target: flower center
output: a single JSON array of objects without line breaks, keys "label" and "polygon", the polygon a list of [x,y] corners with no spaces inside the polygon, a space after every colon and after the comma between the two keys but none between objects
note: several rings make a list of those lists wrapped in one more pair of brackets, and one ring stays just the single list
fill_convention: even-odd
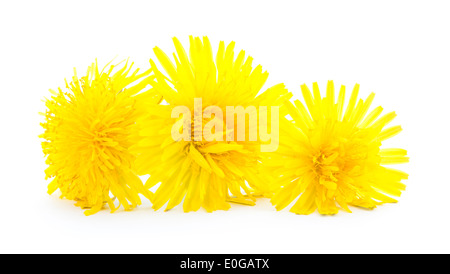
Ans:
[{"label": "flower center", "polygon": [[320,149],[312,158],[313,166],[313,171],[316,175],[320,184],[324,185],[328,188],[336,189],[336,183],[338,180],[336,177],[340,169],[340,164],[339,153],[334,150],[324,150]]}]

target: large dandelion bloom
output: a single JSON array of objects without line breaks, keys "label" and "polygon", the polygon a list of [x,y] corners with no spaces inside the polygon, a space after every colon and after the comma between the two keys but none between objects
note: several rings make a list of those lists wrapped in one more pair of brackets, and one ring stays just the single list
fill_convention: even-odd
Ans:
[{"label": "large dandelion bloom", "polygon": [[[131,144],[130,139],[130,128],[135,122],[140,113],[136,105],[135,95],[142,91],[149,84],[145,81],[135,82],[150,73],[150,70],[139,75],[137,70],[130,74],[131,66],[126,65],[112,75],[115,66],[111,66],[108,72],[99,71],[96,63],[88,69],[87,76],[79,78],[75,75],[72,82],[66,85],[67,91],[60,90],[52,92],[53,96],[46,100],[47,110],[45,114],[46,122],[41,124],[46,131],[40,136],[46,140],[42,142],[43,152],[47,156],[46,163],[50,166],[45,170],[46,178],[53,178],[48,187],[49,195],[59,188],[62,193],[61,197],[77,201],[76,206],[90,209],[85,211],[86,216],[98,212],[106,202],[113,212],[122,205],[127,211],[141,203],[139,193],[150,199],[151,193],[145,189],[140,179],[131,171],[135,158],[128,150]],[[119,204],[116,208],[113,199],[117,198]],[[153,97],[147,93],[145,97]]]},{"label": "large dandelion bloom", "polygon": [[405,149],[380,149],[381,143],[401,131],[401,126],[385,127],[397,116],[393,111],[379,118],[382,110],[379,106],[366,115],[374,97],[373,93],[365,100],[357,100],[359,85],[355,86],[347,106],[344,111],[345,87],[341,88],[336,102],[333,82],[329,80],[325,99],[321,97],[317,83],[313,84],[313,95],[305,84],[301,88],[307,109],[299,100],[295,101],[295,106],[288,101],[287,105],[288,111],[293,120],[284,119],[280,124],[280,147],[277,152],[268,154],[267,171],[276,177],[274,185],[278,190],[271,200],[279,211],[297,199],[290,211],[299,214],[309,214],[318,209],[320,214],[336,214],[340,208],[350,213],[348,205],[371,208],[382,203],[397,202],[392,196],[399,196],[406,186],[400,181],[409,177],[406,173],[383,166],[408,162]]},{"label": "large dandelion bloom", "polygon": [[[180,42],[174,37],[176,52],[174,56],[175,65],[158,47],[154,49],[155,54],[167,74],[165,75],[158,69],[154,62],[150,60],[154,78],[150,82],[154,90],[163,96],[166,104],[157,105],[149,104],[146,109],[148,115],[137,120],[137,135],[140,140],[131,150],[137,154],[136,168],[139,175],[151,174],[145,186],[150,188],[160,183],[153,200],[153,207],[156,211],[167,203],[166,211],[181,203],[184,197],[183,208],[185,212],[198,210],[201,206],[209,212],[216,210],[227,210],[230,206],[228,202],[232,202],[253,205],[256,190],[260,194],[265,191],[265,178],[260,176],[259,163],[261,158],[259,137],[256,141],[238,140],[236,128],[229,128],[225,121],[225,114],[221,117],[207,112],[211,107],[225,111],[226,106],[241,106],[245,108],[249,106],[277,106],[291,96],[282,84],[277,85],[258,95],[268,76],[268,72],[263,72],[261,66],[252,69],[252,57],[246,57],[243,50],[234,58],[234,41],[225,47],[224,41],[220,43],[215,62],[210,42],[206,36],[202,39],[190,37],[190,48],[188,57]],[[183,125],[187,125],[190,139],[173,140],[172,130],[177,131]],[[213,118],[224,126],[216,126],[209,131],[217,137],[223,136],[223,140],[205,138],[206,127]],[[173,110],[178,106],[186,106],[191,115],[172,118]],[[246,123],[246,137],[249,137],[249,130],[255,130]],[[202,102],[199,108],[195,107],[195,100]],[[225,138],[228,133],[234,137],[232,141]],[[202,117],[196,118],[195,113],[203,113]],[[250,119],[248,114],[246,121]]]}]

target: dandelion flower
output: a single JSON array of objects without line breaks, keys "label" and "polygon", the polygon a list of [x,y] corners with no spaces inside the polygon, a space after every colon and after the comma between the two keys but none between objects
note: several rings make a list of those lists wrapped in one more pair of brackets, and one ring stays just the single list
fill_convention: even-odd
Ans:
[{"label": "dandelion flower", "polygon": [[[154,78],[149,81],[154,90],[164,97],[165,104],[157,105],[150,104],[146,109],[147,115],[138,119],[136,130],[140,140],[131,150],[137,155],[136,168],[139,175],[150,174],[146,187],[151,188],[160,183],[154,195],[153,207],[156,211],[167,203],[166,210],[173,208],[184,200],[183,206],[184,212],[197,211],[201,206],[209,212],[216,210],[227,210],[230,206],[228,202],[233,202],[254,205],[255,196],[264,192],[265,178],[261,178],[259,167],[261,157],[259,137],[257,141],[238,141],[236,128],[227,127],[225,116],[205,115],[212,106],[225,111],[226,106],[280,106],[290,95],[281,83],[258,95],[268,76],[259,65],[253,69],[251,56],[246,58],[243,50],[234,58],[234,41],[225,47],[224,42],[220,42],[215,62],[210,42],[206,36],[202,39],[190,36],[189,58],[178,39],[173,39],[176,50],[173,63],[161,49],[154,47],[154,53],[167,74],[160,72],[154,62],[150,60]],[[205,137],[206,128],[212,119],[219,119],[223,126],[217,126],[210,131],[217,136],[233,135],[233,141],[223,138],[209,139]],[[187,124],[190,139],[174,140],[171,131]],[[172,118],[172,112],[176,106],[186,106],[191,115]],[[201,100],[201,106],[195,110],[195,100]],[[195,112],[204,113],[201,119],[195,116]],[[248,138],[250,123],[246,123],[246,132]]]},{"label": "dandelion flower", "polygon": [[[135,95],[142,91],[149,84],[145,81],[135,82],[150,73],[150,71],[138,74],[138,69],[129,75],[132,66],[127,63],[113,74],[114,66],[110,66],[109,72],[99,72],[96,62],[89,67],[87,75],[79,79],[76,74],[70,84],[66,83],[67,92],[60,89],[50,92],[54,95],[46,101],[45,122],[41,124],[45,131],[40,137],[46,139],[42,143],[43,152],[47,156],[46,161],[48,167],[45,172],[47,178],[54,178],[48,186],[48,193],[51,194],[58,189],[62,192],[61,197],[76,201],[76,206],[90,209],[85,211],[85,215],[90,215],[98,212],[106,202],[114,213],[122,204],[125,210],[130,210],[141,203],[139,193],[150,199],[151,194],[132,170],[133,163],[135,158],[128,150],[131,144],[130,139],[130,129],[141,112],[136,108]],[[116,208],[114,203],[116,197],[119,204]],[[151,92],[144,97],[152,97]]]},{"label": "dandelion flower", "polygon": [[268,154],[266,162],[268,172],[272,172],[276,177],[274,185],[278,190],[270,201],[279,211],[297,199],[290,211],[297,214],[309,214],[318,209],[319,214],[335,214],[341,209],[350,212],[348,205],[362,207],[371,209],[382,203],[397,202],[392,196],[400,196],[405,187],[401,181],[409,176],[401,171],[385,167],[384,165],[404,163],[409,162],[404,149],[380,149],[381,143],[402,131],[400,126],[386,127],[396,115],[393,111],[379,118],[383,108],[378,107],[366,115],[374,97],[373,92],[366,100],[358,99],[359,84],[355,85],[346,109],[344,111],[345,87],[342,85],[336,102],[333,82],[329,80],[325,99],[321,97],[317,83],[313,83],[313,95],[305,84],[300,87],[307,107],[297,100],[293,103],[287,102],[288,111],[293,121],[285,119],[280,122],[280,146],[277,152]]}]

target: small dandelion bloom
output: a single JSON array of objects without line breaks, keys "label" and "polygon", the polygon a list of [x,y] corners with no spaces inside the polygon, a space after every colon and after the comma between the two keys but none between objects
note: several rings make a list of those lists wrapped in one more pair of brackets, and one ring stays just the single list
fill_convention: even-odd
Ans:
[{"label": "small dandelion bloom", "polygon": [[[79,79],[76,74],[70,84],[66,83],[67,92],[60,89],[50,92],[54,95],[46,101],[45,122],[41,124],[45,131],[40,137],[44,139],[42,146],[48,166],[45,172],[47,178],[53,178],[48,187],[48,193],[51,194],[58,189],[62,192],[61,197],[77,201],[76,206],[90,209],[85,211],[85,215],[90,215],[98,212],[106,202],[114,213],[122,204],[125,210],[130,210],[141,203],[139,193],[150,199],[152,194],[144,186],[138,176],[133,173],[132,168],[135,158],[128,150],[131,144],[130,137],[130,128],[140,114],[136,104],[135,96],[149,84],[145,81],[135,82],[150,73],[150,70],[138,75],[138,69],[129,75],[132,65],[125,65],[113,74],[114,66],[110,66],[109,72],[99,72],[96,62],[88,70],[87,75]],[[115,206],[113,198],[117,198],[119,205]],[[145,97],[152,97],[149,93]]]},{"label": "small dandelion bloom", "polygon": [[[175,64],[157,47],[153,50],[167,75],[158,70],[154,62],[150,60],[154,77],[150,82],[154,90],[164,97],[165,104],[157,105],[150,104],[146,109],[147,115],[137,119],[136,134],[140,140],[131,150],[137,155],[136,168],[139,175],[150,174],[146,187],[151,188],[160,183],[154,195],[153,207],[156,211],[167,203],[166,211],[183,202],[184,212],[195,211],[202,207],[209,212],[216,210],[227,210],[230,206],[228,202],[233,202],[254,205],[255,196],[264,192],[265,178],[261,178],[259,167],[261,156],[260,148],[262,143],[260,137],[252,141],[247,138],[255,128],[250,126],[251,112],[246,117],[244,141],[237,138],[239,131],[236,127],[231,127],[226,122],[226,115],[218,112],[225,111],[227,106],[238,106],[255,111],[258,106],[280,106],[290,95],[281,83],[258,95],[268,76],[268,72],[263,72],[261,66],[252,69],[252,57],[245,57],[244,50],[234,57],[234,41],[225,47],[224,42],[220,42],[215,61],[211,45],[207,37],[202,39],[190,37],[189,58],[178,39],[174,38],[176,53],[174,57]],[[172,116],[177,107],[186,107],[185,115]],[[185,133],[184,138],[173,138],[181,132]]]},{"label": "small dandelion bloom", "polygon": [[283,119],[280,123],[280,146],[277,152],[267,154],[266,171],[275,174],[274,186],[279,189],[270,200],[277,210],[281,210],[297,199],[290,211],[297,214],[309,214],[318,209],[319,214],[336,214],[340,208],[350,213],[348,205],[369,208],[373,208],[382,203],[397,202],[392,196],[400,196],[405,187],[401,181],[409,176],[401,171],[385,167],[384,165],[404,163],[409,162],[404,149],[380,149],[381,143],[402,131],[400,126],[386,127],[396,115],[393,111],[379,118],[383,109],[379,106],[366,115],[374,97],[373,92],[366,100],[358,99],[359,84],[355,85],[346,109],[344,109],[345,87],[341,87],[336,103],[333,81],[328,81],[326,96],[322,99],[317,83],[313,83],[313,95],[305,84],[301,88],[306,107],[297,99],[293,104],[287,101],[287,108],[292,120]]}]

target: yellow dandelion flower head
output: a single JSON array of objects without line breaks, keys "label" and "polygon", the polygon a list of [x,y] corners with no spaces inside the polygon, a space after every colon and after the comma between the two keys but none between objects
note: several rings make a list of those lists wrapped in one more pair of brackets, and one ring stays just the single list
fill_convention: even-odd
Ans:
[{"label": "yellow dandelion flower head", "polygon": [[[149,189],[160,183],[153,200],[153,207],[156,211],[167,203],[166,211],[183,202],[184,211],[195,211],[202,207],[209,212],[216,210],[227,210],[230,206],[228,202],[233,202],[254,205],[255,196],[264,192],[264,178],[260,178],[259,164],[261,139],[252,140],[248,138],[255,125],[251,126],[251,113],[260,106],[281,106],[290,95],[281,83],[259,94],[269,74],[263,71],[261,66],[252,67],[252,57],[245,57],[245,51],[240,51],[236,58],[234,54],[234,41],[226,46],[221,41],[215,59],[211,45],[207,37],[201,38],[190,36],[189,57],[177,38],[173,39],[176,51],[173,56],[174,62],[158,47],[154,48],[155,55],[166,72],[164,75],[151,59],[150,63],[154,74],[150,82],[153,90],[163,96],[165,103],[158,105],[149,105],[146,109],[147,115],[137,120],[136,134],[140,140],[131,150],[137,155],[136,166],[138,174],[151,174],[146,184]],[[239,130],[226,123],[226,106],[241,107],[249,111],[245,117],[245,139],[236,138]],[[187,139],[175,139],[171,131],[177,131],[185,126]],[[188,111],[187,115],[173,116],[173,110],[180,106],[185,107]],[[223,115],[207,112],[212,108],[223,110]],[[206,133],[207,129],[217,138],[208,138]],[[220,122],[214,126],[209,127],[211,121]],[[226,136],[232,136],[229,140]]]},{"label": "yellow dandelion flower head", "polygon": [[[41,124],[45,131],[40,137],[46,140],[42,142],[43,151],[47,158],[46,178],[53,178],[48,187],[49,195],[59,188],[62,193],[61,197],[77,201],[76,206],[91,209],[84,211],[87,216],[99,211],[105,203],[109,204],[112,212],[122,205],[128,210],[141,203],[138,193],[150,198],[151,193],[145,189],[140,179],[131,170],[135,158],[128,150],[131,144],[130,137],[130,129],[139,115],[134,96],[143,90],[148,83],[144,81],[135,82],[148,74],[150,70],[138,75],[138,69],[130,74],[132,66],[127,63],[117,71],[112,64],[107,72],[99,71],[96,62],[89,67],[86,77],[77,78],[76,71],[71,84],[66,83],[66,90],[51,91],[52,95],[46,102],[45,122]],[[113,201],[115,197],[120,204],[116,207]]]},{"label": "yellow dandelion flower head", "polygon": [[399,196],[406,186],[401,181],[409,176],[401,171],[385,167],[383,165],[409,162],[404,149],[380,149],[381,143],[401,131],[401,126],[385,127],[397,115],[393,112],[380,116],[383,109],[379,106],[367,115],[374,96],[373,92],[366,100],[358,99],[359,84],[355,85],[348,104],[344,110],[345,86],[342,86],[336,101],[333,81],[328,81],[326,96],[322,99],[317,83],[313,83],[313,94],[305,84],[300,87],[307,107],[300,101],[287,102],[287,108],[292,120],[283,119],[280,123],[280,146],[278,151],[268,154],[265,162],[268,172],[276,175],[274,186],[278,189],[271,201],[279,211],[297,199],[290,211],[299,214],[309,214],[318,209],[320,214],[335,214],[341,209],[350,212],[348,205],[371,208],[382,203],[397,201],[391,196]]}]

